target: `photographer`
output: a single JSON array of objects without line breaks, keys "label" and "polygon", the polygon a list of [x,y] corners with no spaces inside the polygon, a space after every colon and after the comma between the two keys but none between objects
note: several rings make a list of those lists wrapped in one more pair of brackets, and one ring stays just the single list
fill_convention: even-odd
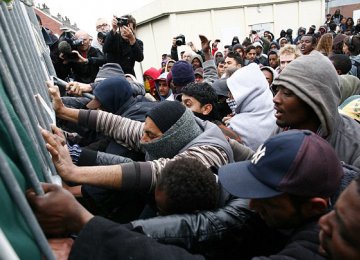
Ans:
[{"label": "photographer", "polygon": [[64,40],[60,42],[58,47],[59,53],[59,60],[57,60],[61,63],[56,66],[58,67],[60,66],[66,69],[67,78],[70,78],[76,81],[84,83],[90,83],[94,81],[101,65],[103,65],[105,61],[101,51],[91,46],[91,42],[89,34],[83,31],[77,31],[73,38],[64,38]]},{"label": "photographer", "polygon": [[171,59],[178,61],[179,60],[177,47],[186,44],[185,41],[185,36],[181,34],[180,35],[173,38],[171,50]]},{"label": "photographer", "polygon": [[99,49],[101,52],[105,41],[106,36],[109,32],[111,28],[110,27],[110,26],[105,18],[98,18],[96,22],[96,27],[97,37],[92,42],[92,46]]},{"label": "photographer", "polygon": [[107,36],[103,47],[103,51],[105,55],[108,62],[114,63],[118,63],[123,69],[125,74],[131,74],[135,76],[134,67],[135,61],[141,62],[144,58],[143,51],[143,42],[135,37],[135,32],[136,26],[136,22],[135,18],[130,15],[126,15],[119,18],[114,16],[112,20],[112,29]]}]

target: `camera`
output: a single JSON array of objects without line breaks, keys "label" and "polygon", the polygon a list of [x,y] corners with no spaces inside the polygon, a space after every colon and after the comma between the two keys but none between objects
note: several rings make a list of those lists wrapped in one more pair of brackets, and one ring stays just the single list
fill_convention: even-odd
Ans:
[{"label": "camera", "polygon": [[120,17],[119,19],[117,16],[116,20],[117,18],[117,25],[120,27],[129,25],[128,24],[128,18],[124,17]]},{"label": "camera", "polygon": [[176,41],[176,45],[179,46],[184,45],[186,44],[185,40],[185,36],[182,34],[179,35],[175,37]]},{"label": "camera", "polygon": [[69,44],[74,47],[78,47],[83,45],[83,39],[79,38],[81,39],[78,39],[74,40],[76,39],[72,40],[73,41]]},{"label": "camera", "polygon": [[75,39],[74,34],[70,32],[65,32],[63,36],[62,38],[61,36],[62,41],[65,41],[71,45],[71,47],[78,47],[83,45],[83,43],[84,43],[82,38],[78,39]]},{"label": "camera", "polygon": [[104,43],[106,38],[107,34],[102,32],[98,32],[97,37],[98,38],[100,43]]}]

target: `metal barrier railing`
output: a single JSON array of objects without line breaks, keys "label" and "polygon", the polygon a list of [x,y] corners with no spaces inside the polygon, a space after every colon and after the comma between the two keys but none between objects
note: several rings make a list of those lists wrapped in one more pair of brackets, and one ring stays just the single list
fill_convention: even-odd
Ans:
[{"label": "metal barrier railing", "polygon": [[[30,156],[37,156],[40,163],[41,173],[47,182],[52,182],[57,175],[56,171],[39,130],[38,125],[49,130],[54,117],[49,114],[43,106],[52,107],[51,101],[47,91],[45,81],[50,79],[50,75],[56,75],[50,57],[50,52],[43,39],[32,5],[32,1],[25,1],[13,0],[11,11],[5,2],[0,0],[0,77],[9,100],[31,141],[32,147],[36,154]],[[2,150],[0,148],[0,178],[6,187],[14,203],[22,214],[28,225],[41,252],[46,259],[55,259],[44,234],[30,208],[22,191],[7,162]],[[44,194],[36,172],[9,113],[4,102],[0,99],[0,120],[9,132],[9,137],[14,145],[13,147],[24,170],[23,174],[28,183],[38,195]]]}]

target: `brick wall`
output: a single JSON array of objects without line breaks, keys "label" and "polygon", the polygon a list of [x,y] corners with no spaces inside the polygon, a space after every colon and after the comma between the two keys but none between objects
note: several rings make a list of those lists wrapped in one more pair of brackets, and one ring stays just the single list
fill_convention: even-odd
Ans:
[{"label": "brick wall", "polygon": [[62,31],[60,28],[62,25],[62,23],[57,20],[46,13],[36,8],[34,8],[36,14],[40,16],[43,26],[44,27],[50,29],[54,34],[61,35]]}]

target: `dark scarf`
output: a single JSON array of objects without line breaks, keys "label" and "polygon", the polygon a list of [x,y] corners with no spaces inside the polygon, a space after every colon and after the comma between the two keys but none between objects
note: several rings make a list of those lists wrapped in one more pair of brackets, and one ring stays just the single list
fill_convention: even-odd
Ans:
[{"label": "dark scarf", "polygon": [[146,160],[155,160],[161,158],[172,158],[179,153],[181,149],[203,132],[199,125],[195,121],[193,113],[187,108],[184,114],[180,118],[170,129],[165,132],[161,138],[150,142],[145,143],[141,143],[142,148],[146,151]]}]

